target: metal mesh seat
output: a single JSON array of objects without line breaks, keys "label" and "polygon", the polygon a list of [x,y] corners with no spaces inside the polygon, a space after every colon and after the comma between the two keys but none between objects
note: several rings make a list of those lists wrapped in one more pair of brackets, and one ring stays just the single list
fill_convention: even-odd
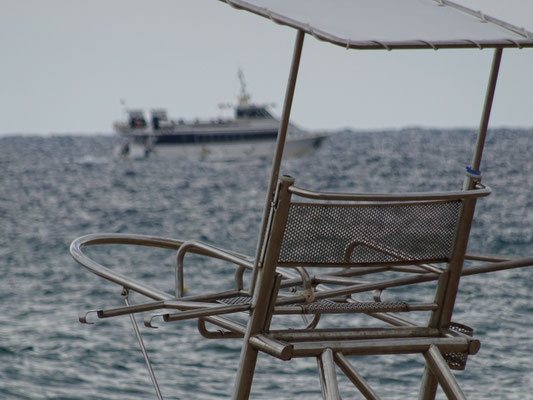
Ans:
[{"label": "metal mesh seat", "polygon": [[318,301],[310,304],[302,306],[303,310],[309,313],[318,313],[322,312],[339,313],[362,312],[368,313],[369,312],[394,312],[409,311],[409,305],[404,302],[366,302],[344,303],[338,303],[330,301]]}]

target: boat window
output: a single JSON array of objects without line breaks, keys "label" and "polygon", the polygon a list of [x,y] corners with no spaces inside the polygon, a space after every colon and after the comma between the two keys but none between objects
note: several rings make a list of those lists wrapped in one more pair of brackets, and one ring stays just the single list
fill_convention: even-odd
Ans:
[{"label": "boat window", "polygon": [[246,108],[237,108],[236,113],[236,117],[239,118],[272,118],[271,114],[263,107],[250,107]]},{"label": "boat window", "polygon": [[145,128],[147,125],[146,121],[144,117],[144,113],[141,111],[135,110],[132,110],[128,111],[129,120],[129,124],[130,128]]}]

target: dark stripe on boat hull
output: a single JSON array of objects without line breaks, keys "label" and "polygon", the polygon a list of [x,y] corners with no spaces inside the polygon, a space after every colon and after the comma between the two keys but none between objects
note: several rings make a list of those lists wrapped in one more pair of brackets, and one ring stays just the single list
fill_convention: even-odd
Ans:
[{"label": "dark stripe on boat hull", "polygon": [[159,135],[139,135],[135,137],[135,142],[140,143],[146,143],[149,139],[154,144],[204,144],[229,142],[258,141],[275,140],[277,137],[277,130],[270,131],[231,133],[203,133],[199,134],[195,133],[167,133]]}]

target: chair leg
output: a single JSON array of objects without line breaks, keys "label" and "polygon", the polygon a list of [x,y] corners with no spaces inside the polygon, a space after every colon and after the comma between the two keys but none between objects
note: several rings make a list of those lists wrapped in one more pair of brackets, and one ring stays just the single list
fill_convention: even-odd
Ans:
[{"label": "chair leg", "polygon": [[435,376],[427,364],[426,364],[422,380],[419,396],[419,400],[433,400],[435,399],[438,386],[438,382]]},{"label": "chair leg", "polygon": [[[258,355],[258,350],[253,347],[250,343],[250,337],[257,333],[266,329],[270,326],[271,318],[281,279],[281,275],[277,275],[270,279],[273,283],[264,282],[263,277],[259,278],[260,286],[257,292],[256,298],[260,298],[264,296],[262,300],[255,303],[255,307],[250,317],[243,343],[234,389],[233,400],[247,400],[250,395],[254,373]],[[263,294],[268,292],[269,296]]]},{"label": "chair leg", "polygon": [[333,354],[332,350],[328,348],[322,352],[321,356],[317,358],[319,373],[323,396],[324,400],[339,400],[341,399],[338,387],[337,378],[335,368],[335,363],[333,358]]},{"label": "chair leg", "polygon": [[466,398],[453,374],[436,346],[432,345],[424,354],[427,365],[446,394],[448,399],[455,400],[466,400]]},{"label": "chair leg", "polygon": [[254,373],[258,355],[258,351],[249,343],[249,337],[245,337],[242,351],[234,387],[233,400],[248,400],[251,390]]}]

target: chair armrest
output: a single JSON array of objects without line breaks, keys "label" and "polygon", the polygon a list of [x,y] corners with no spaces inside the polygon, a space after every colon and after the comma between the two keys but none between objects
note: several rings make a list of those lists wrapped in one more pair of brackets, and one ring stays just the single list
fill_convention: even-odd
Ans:
[{"label": "chair armrest", "polygon": [[70,252],[75,261],[93,273],[105,279],[115,283],[123,287],[137,292],[155,300],[166,300],[174,298],[170,294],[134,280],[119,273],[111,270],[93,260],[82,251],[83,247],[106,244],[142,245],[143,246],[164,248],[174,250],[178,250],[185,241],[153,236],[129,234],[118,234],[104,233],[102,234],[92,234],[83,236],[76,239],[70,244]]},{"label": "chair armrest", "polygon": [[[242,267],[237,271],[242,273],[243,269],[253,269],[254,265],[253,258],[242,254],[227,250],[194,240],[190,240],[183,243],[178,250],[176,257],[176,261],[175,294],[177,298],[182,297],[184,293],[183,270],[184,257],[189,252],[230,262]],[[241,274],[237,274],[237,280],[240,275]]]}]

